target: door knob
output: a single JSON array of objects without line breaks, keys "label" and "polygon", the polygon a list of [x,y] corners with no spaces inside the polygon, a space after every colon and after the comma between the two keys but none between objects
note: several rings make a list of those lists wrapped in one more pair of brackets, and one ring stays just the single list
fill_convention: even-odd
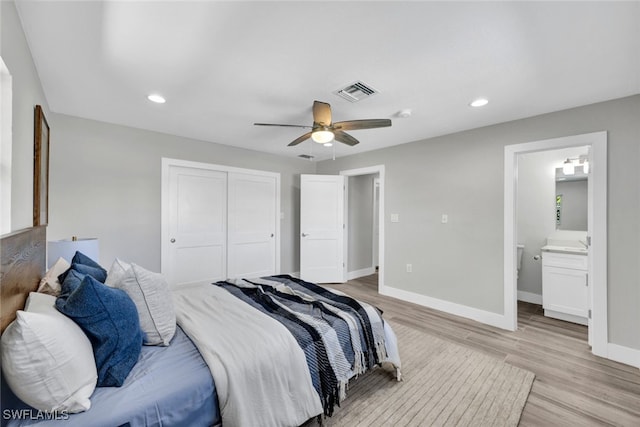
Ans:
[{"label": "door knob", "polygon": [[270,237],[273,238],[274,237],[274,233],[271,233]]},{"label": "door knob", "polygon": [[175,241],[175,238],[171,238],[170,241],[171,243],[175,243],[176,239]]},{"label": "door knob", "polygon": [[302,233],[301,236],[304,237],[308,236],[308,234],[306,233]]}]

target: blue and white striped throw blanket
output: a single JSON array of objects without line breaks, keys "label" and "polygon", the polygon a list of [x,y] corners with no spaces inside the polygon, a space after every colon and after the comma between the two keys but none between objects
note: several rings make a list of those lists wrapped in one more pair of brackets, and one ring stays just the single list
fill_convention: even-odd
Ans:
[{"label": "blue and white striped throw blanket", "polygon": [[218,282],[214,285],[222,287],[238,298],[283,324],[293,335],[305,354],[313,384],[321,399],[325,415],[332,415],[334,406],[346,397],[346,389],[349,379],[383,362],[387,356],[385,345],[384,324],[379,311],[374,307],[345,295],[287,275],[279,275],[253,279],[238,279]]}]

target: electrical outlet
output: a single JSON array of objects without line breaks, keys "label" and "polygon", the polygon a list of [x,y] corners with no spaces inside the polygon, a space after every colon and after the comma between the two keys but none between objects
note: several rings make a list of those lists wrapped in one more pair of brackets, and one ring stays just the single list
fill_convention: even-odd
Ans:
[{"label": "electrical outlet", "polygon": [[448,215],[446,214],[442,214],[441,221],[444,224],[448,223]]},{"label": "electrical outlet", "polygon": [[393,223],[398,223],[399,221],[399,214],[394,214],[393,212],[390,216],[390,221]]},{"label": "electrical outlet", "polygon": [[406,271],[407,273],[411,273],[412,271],[412,264],[406,264]]}]

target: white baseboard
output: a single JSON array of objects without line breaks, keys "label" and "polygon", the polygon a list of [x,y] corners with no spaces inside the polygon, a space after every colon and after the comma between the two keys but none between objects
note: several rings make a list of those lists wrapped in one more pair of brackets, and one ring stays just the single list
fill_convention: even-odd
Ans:
[{"label": "white baseboard", "polygon": [[[430,308],[466,318],[503,329],[511,330],[508,323],[503,315],[473,308],[466,306],[430,297],[404,290],[387,286],[380,286],[379,293],[383,295],[393,297],[404,301],[418,304]],[[634,349],[611,343],[607,344],[607,356],[603,355],[605,358],[632,366],[640,368],[640,350]],[[535,294],[529,294],[528,297],[537,295]]]},{"label": "white baseboard", "polygon": [[517,297],[519,301],[522,301],[535,304],[542,305],[542,295],[518,290],[517,293]]},{"label": "white baseboard", "polygon": [[352,271],[347,272],[347,280],[352,280],[357,279],[357,278],[371,275],[375,273],[375,268],[373,267],[369,267],[364,269]]},{"label": "white baseboard", "polygon": [[473,320],[503,329],[512,330],[512,329],[504,315],[486,311],[447,301],[434,298],[408,291],[388,286],[382,286],[378,288],[380,294],[396,298],[404,301],[418,304],[430,308]]},{"label": "white baseboard", "polygon": [[640,368],[640,350],[634,349],[616,344],[608,343],[607,347],[608,353],[608,358],[615,361],[636,367]]},{"label": "white baseboard", "polygon": [[582,317],[564,313],[546,309],[544,311],[544,316],[556,319],[583,325],[588,327],[588,320],[586,317]]}]

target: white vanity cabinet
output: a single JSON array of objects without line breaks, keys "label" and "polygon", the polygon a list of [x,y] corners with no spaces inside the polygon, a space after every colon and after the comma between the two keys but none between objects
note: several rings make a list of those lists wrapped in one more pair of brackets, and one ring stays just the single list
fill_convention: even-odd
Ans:
[{"label": "white vanity cabinet", "polygon": [[576,254],[542,251],[542,259],[542,291],[544,314],[549,317],[581,324],[587,325],[588,321],[589,300],[588,281],[588,258],[586,254]]}]

